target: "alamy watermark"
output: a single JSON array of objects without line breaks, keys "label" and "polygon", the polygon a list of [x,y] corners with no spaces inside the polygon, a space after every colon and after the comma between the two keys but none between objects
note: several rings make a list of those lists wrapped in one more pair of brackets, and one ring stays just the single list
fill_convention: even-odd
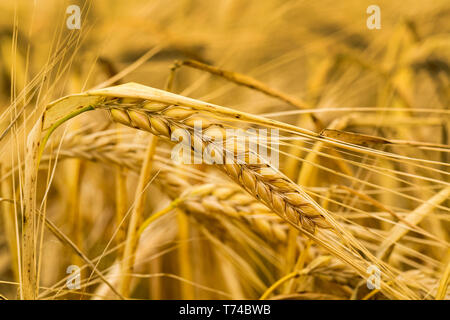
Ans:
[{"label": "alamy watermark", "polygon": [[67,14],[71,15],[67,18],[66,22],[66,25],[69,30],[80,29],[81,27],[81,11],[79,6],[77,5],[69,5],[66,10],[66,14]]},{"label": "alamy watermark", "polygon": [[372,290],[375,289],[380,289],[381,285],[381,272],[379,268],[375,265],[370,265],[366,270],[369,275],[366,282],[368,289]]},{"label": "alamy watermark", "polygon": [[81,288],[81,272],[79,267],[75,265],[69,265],[66,270],[66,273],[69,274],[66,283],[67,288],[71,290],[77,290]]},{"label": "alamy watermark", "polygon": [[366,21],[367,28],[371,30],[376,29],[381,29],[381,11],[379,6],[377,5],[371,5],[367,7],[366,12],[368,14],[370,14]]},{"label": "alamy watermark", "polygon": [[279,167],[279,129],[249,129],[244,131],[243,129],[233,129],[211,128],[203,130],[202,120],[194,121],[194,132],[180,128],[172,131],[171,140],[177,142],[171,153],[171,158],[175,163],[192,164],[231,164],[235,163],[240,164],[266,164],[276,169]]}]

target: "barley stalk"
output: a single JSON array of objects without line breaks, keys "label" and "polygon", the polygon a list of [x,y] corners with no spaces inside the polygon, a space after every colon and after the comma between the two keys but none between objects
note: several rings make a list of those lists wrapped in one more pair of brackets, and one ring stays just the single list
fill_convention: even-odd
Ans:
[{"label": "barley stalk", "polygon": [[[316,226],[323,227],[329,227],[325,220],[320,207],[302,190],[279,172],[268,165],[249,165],[236,163],[220,165],[219,168],[224,171],[247,191],[265,204],[272,210],[291,223],[301,227],[312,234]],[[178,107],[149,103],[142,108],[158,108],[159,110],[151,112],[145,112],[122,108],[109,108],[113,120],[132,127],[142,129],[164,138],[171,139],[171,132],[180,129],[186,129],[191,131],[192,140],[196,139],[193,132],[193,128],[186,126],[186,122],[193,113]],[[219,130],[225,137],[225,128],[213,125],[204,128],[206,136],[212,130]],[[201,141],[203,149],[194,151],[202,155],[207,141]],[[223,164],[230,161],[223,159]],[[180,115],[185,117],[180,119]]]},{"label": "barley stalk", "polygon": [[120,290],[121,294],[127,297],[129,294],[131,277],[129,275],[133,270],[135,254],[139,238],[138,234],[139,224],[142,218],[145,203],[146,189],[151,177],[153,157],[156,149],[157,137],[152,136],[149,143],[143,163],[137,188],[135,201],[128,228],[127,237],[123,256],[122,271],[123,276],[120,283]]}]

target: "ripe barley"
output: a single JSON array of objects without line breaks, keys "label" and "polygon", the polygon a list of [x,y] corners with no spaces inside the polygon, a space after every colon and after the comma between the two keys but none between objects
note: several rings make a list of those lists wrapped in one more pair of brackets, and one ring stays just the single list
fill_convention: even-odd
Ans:
[{"label": "ripe barley", "polygon": [[[310,233],[314,233],[315,227],[329,227],[325,220],[320,208],[301,188],[293,183],[280,172],[266,164],[256,165],[235,163],[217,166],[224,171],[236,182],[252,195],[264,203],[272,210],[291,223],[300,227]],[[171,140],[171,133],[178,129],[186,130],[191,134],[192,148],[195,153],[203,154],[205,146],[211,141],[204,140],[200,141],[202,148],[196,150],[194,144],[199,137],[194,134],[193,123],[195,111],[185,108],[144,101],[137,103],[138,108],[132,106],[125,108],[117,108],[117,101],[105,102],[104,106],[109,110],[113,120],[132,127],[148,131],[156,135]],[[225,131],[224,127],[203,122],[205,135],[209,136],[218,131],[225,137]],[[224,157],[233,152],[225,149]],[[230,162],[227,158],[223,158],[223,163]],[[245,151],[247,157],[249,152]]]},{"label": "ripe barley", "polygon": [[[35,163],[27,163],[25,179],[35,184],[35,171],[46,144],[52,132],[64,122],[86,111],[97,109],[107,109],[113,120],[131,127],[151,132],[157,136],[170,140],[172,132],[178,129],[185,130],[190,137],[192,151],[197,154],[202,154],[207,144],[214,140],[195,135],[194,122],[201,118],[206,136],[214,136],[214,133],[223,132],[227,126],[226,122],[236,121],[268,128],[275,128],[301,136],[323,141],[352,150],[368,154],[380,154],[378,151],[360,147],[324,137],[304,129],[272,120],[233,110],[136,84],[128,84],[66,97],[49,104],[43,117],[36,123],[34,133],[29,136],[29,145],[36,145],[32,152],[37,154]],[[322,208],[299,186],[294,183],[277,170],[266,164],[248,164],[230,160],[228,153],[235,154],[235,150],[226,150],[225,165],[216,165],[254,197],[289,223],[297,228],[352,267],[363,277],[367,277],[367,266],[374,262],[382,269],[385,279],[381,280],[384,293],[392,297],[416,298],[415,293],[410,290],[404,282],[396,278],[396,271],[376,258],[334,219],[332,215]],[[211,118],[222,121],[220,125],[205,121]],[[332,237],[322,232],[329,228],[336,235]],[[32,196],[26,195],[30,202],[36,201]],[[390,281],[391,285],[386,285],[384,281]],[[321,230],[316,237],[316,230]],[[248,150],[244,154],[248,158]]]}]

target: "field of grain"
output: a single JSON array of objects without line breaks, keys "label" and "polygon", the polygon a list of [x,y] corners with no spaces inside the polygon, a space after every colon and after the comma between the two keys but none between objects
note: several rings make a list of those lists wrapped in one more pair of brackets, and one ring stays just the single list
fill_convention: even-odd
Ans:
[{"label": "field of grain", "polygon": [[450,259],[450,1],[420,1],[355,0],[343,1],[139,0],[1,0],[0,5],[0,299],[253,299],[346,300],[449,299]]}]

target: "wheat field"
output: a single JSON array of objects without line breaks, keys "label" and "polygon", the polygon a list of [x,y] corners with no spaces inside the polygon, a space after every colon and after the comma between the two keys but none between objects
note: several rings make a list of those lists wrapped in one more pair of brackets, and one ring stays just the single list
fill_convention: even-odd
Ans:
[{"label": "wheat field", "polygon": [[151,299],[374,300],[449,300],[450,260],[450,3],[446,1],[337,1],[139,0],[42,0],[2,0],[0,10],[0,299],[51,300]]}]

